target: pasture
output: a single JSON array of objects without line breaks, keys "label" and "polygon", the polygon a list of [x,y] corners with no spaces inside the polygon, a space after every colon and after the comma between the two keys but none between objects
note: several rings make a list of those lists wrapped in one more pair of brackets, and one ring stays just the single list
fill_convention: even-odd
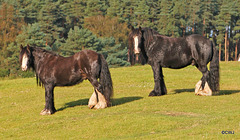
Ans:
[{"label": "pasture", "polygon": [[[199,81],[202,75],[195,67],[189,66],[183,69],[176,70],[164,68],[163,71],[168,92],[168,95],[157,97],[148,97],[148,95],[153,88],[154,84],[152,71],[150,65],[116,68],[110,68],[114,86],[114,94],[112,102],[112,107],[100,110],[90,110],[87,106],[88,101],[93,91],[92,85],[87,81],[72,87],[59,87],[55,88],[55,105],[57,112],[50,116],[42,116],[38,113],[44,108],[45,99],[44,88],[37,87],[35,78],[0,80],[0,139],[240,139],[240,62],[220,62],[220,94],[216,96],[195,96],[194,93],[195,84]],[[222,134],[223,131],[230,131],[235,134]]]}]

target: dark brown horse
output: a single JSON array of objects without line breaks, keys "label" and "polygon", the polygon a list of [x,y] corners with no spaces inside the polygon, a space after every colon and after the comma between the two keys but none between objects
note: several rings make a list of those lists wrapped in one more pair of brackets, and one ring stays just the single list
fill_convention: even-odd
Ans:
[{"label": "dark brown horse", "polygon": [[[150,92],[149,96],[158,96],[167,94],[167,91],[163,77],[162,67],[177,69],[183,68],[191,64],[196,66],[203,75],[201,79],[196,86],[195,93],[198,95],[205,95],[207,96],[212,95],[212,92],[218,93],[219,89],[219,65],[218,54],[213,42],[204,37],[200,35],[195,34],[184,37],[177,38],[173,38],[162,35],[155,31],[149,28],[140,28],[134,29],[131,25],[131,30],[132,30],[129,34],[129,46],[130,52],[134,52],[136,54],[142,54],[147,62],[151,65],[153,71],[155,84],[154,89]],[[210,61],[210,71],[208,70],[207,65]]]},{"label": "dark brown horse", "polygon": [[104,59],[103,55],[97,53],[91,50],[84,50],[75,54],[70,57],[64,57],[56,54],[50,51],[45,50],[37,47],[31,47],[29,46],[25,47],[21,46],[20,58],[20,62],[22,70],[25,71],[30,68],[34,70],[36,74],[37,84],[44,85],[45,89],[45,108],[41,111],[40,115],[48,115],[53,114],[56,110],[54,104],[54,86],[71,86],[79,83],[85,80],[89,80],[94,87],[94,91],[90,99],[88,104],[89,108],[96,108],[94,109],[106,108],[110,103],[110,98],[113,93],[112,81],[111,77],[106,60]]}]

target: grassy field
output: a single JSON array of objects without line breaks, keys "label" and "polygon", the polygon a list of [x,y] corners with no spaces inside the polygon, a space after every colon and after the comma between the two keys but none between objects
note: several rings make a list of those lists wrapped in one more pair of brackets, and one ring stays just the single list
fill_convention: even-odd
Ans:
[{"label": "grassy field", "polygon": [[[88,100],[94,89],[87,80],[78,85],[70,87],[59,87],[55,88],[55,106],[58,111],[54,114],[50,116],[43,116],[39,115],[40,111],[44,108],[44,88],[37,87],[35,78],[18,79],[10,80],[0,80],[0,139],[197,139],[240,139],[240,62],[221,62],[221,83],[220,81],[221,90],[220,95],[207,97],[194,95],[194,89],[195,85],[201,77],[201,73],[194,67],[190,66],[180,70],[164,69],[165,81],[168,91],[168,95],[157,97],[148,97],[149,92],[152,90],[154,85],[151,67],[147,65],[110,69],[114,85],[114,95],[112,103],[112,107],[101,110],[90,110],[87,106]],[[222,131],[230,131],[235,134],[222,134]]]}]

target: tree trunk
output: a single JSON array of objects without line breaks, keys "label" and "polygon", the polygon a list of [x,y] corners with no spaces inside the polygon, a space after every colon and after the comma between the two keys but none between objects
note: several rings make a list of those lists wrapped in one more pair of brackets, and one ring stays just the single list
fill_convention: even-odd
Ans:
[{"label": "tree trunk", "polygon": [[226,29],[225,36],[225,61],[228,61],[227,55],[228,57],[227,52],[228,54],[227,47],[227,31]]},{"label": "tree trunk", "polygon": [[193,35],[195,31],[195,24],[194,26],[195,20],[193,18],[193,24],[192,31]]},{"label": "tree trunk", "polygon": [[238,56],[237,58],[238,50],[238,40],[236,40],[235,53],[235,61],[238,61]]},{"label": "tree trunk", "polygon": [[205,35],[205,17],[203,20],[203,30],[202,33],[204,37]]},{"label": "tree trunk", "polygon": [[219,61],[221,61],[221,42],[219,45]]},{"label": "tree trunk", "polygon": [[183,37],[185,37],[186,29],[184,26],[183,31]]}]

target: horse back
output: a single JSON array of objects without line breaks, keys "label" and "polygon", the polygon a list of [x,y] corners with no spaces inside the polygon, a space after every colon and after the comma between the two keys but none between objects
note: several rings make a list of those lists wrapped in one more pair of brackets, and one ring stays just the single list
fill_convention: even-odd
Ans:
[{"label": "horse back", "polygon": [[153,48],[151,49],[147,52],[149,57],[149,60],[154,62],[158,62],[160,63],[162,67],[174,68],[176,69],[184,67],[190,64],[192,59],[191,50],[190,46],[188,46],[188,44],[185,38],[173,38],[160,35],[156,36],[154,36],[153,46],[150,43],[149,48]]}]

